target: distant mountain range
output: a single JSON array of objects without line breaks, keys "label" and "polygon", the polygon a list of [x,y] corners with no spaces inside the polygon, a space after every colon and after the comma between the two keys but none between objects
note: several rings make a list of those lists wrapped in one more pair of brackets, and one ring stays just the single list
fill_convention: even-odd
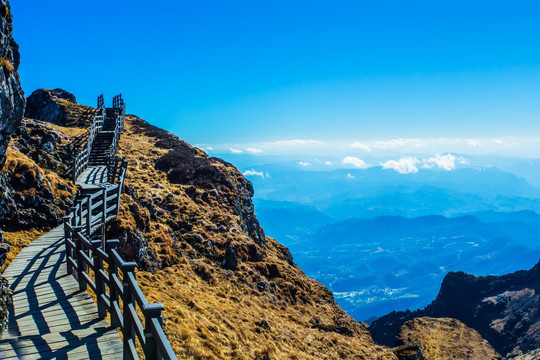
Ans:
[{"label": "distant mountain range", "polygon": [[480,275],[506,273],[533,266],[540,256],[540,191],[522,178],[496,168],[476,169],[468,168],[451,171],[425,170],[415,174],[403,174],[378,168],[363,170],[308,171],[273,165],[264,169],[271,177],[252,177],[256,191],[255,203],[257,215],[267,235],[274,237],[289,247],[297,263],[310,276],[320,281],[332,290],[336,299],[345,310],[358,320],[367,320],[394,310],[415,309],[427,305],[436,295],[443,278],[448,271],[464,271]]},{"label": "distant mountain range", "polygon": [[367,218],[384,215],[395,215],[407,217],[415,217],[435,214],[449,216],[481,211],[491,210],[508,212],[512,211],[529,210],[540,212],[540,189],[531,185],[523,178],[493,167],[480,169],[464,168],[452,171],[434,170],[424,170],[414,174],[400,174],[394,171],[375,167],[363,170],[357,169],[341,169],[327,172],[299,170],[295,168],[275,165],[260,166],[261,173],[271,175],[267,177],[255,176],[250,177],[256,191],[255,200],[283,201],[312,206],[336,220],[343,220],[349,218]]},{"label": "distant mountain range", "polygon": [[381,315],[393,310],[422,307],[435,297],[444,276],[448,271],[465,271],[481,275],[500,274],[531,266],[538,260],[540,253],[540,215],[524,211],[510,214],[481,213],[485,219],[498,217],[497,221],[482,221],[472,215],[449,218],[434,215],[409,219],[404,217],[386,216],[369,219],[352,219],[327,225],[305,238],[289,245],[297,263],[309,275],[320,281],[332,290],[337,300],[346,311],[358,320],[366,320],[371,316]]}]

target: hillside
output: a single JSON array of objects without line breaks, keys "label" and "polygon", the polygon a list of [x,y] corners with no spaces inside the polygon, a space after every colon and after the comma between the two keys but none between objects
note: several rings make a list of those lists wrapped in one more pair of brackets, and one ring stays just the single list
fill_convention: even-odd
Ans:
[{"label": "hillside", "polygon": [[[344,312],[334,301],[329,290],[307,276],[295,265],[288,249],[265,235],[256,218],[252,202],[253,186],[233,166],[219,159],[210,157],[171,134],[130,115],[127,119],[118,154],[125,157],[129,163],[119,217],[108,227],[108,238],[120,238],[122,255],[139,263],[138,278],[149,300],[165,304],[165,329],[178,358],[207,359],[332,359],[337,358],[396,359],[390,349],[375,345],[368,331]],[[13,245],[9,256],[13,257],[22,244],[18,239],[36,237],[38,233],[58,224],[70,203],[74,189],[69,184],[69,143],[82,132],[76,121],[67,123],[73,127],[54,125],[35,119],[28,119],[13,140],[8,156],[10,183],[10,197],[17,209],[17,223],[5,215],[0,221],[1,228],[10,228],[5,237]],[[49,214],[40,222],[40,212],[29,211],[42,202],[46,203]],[[61,112],[67,100],[53,95],[48,98],[61,103]],[[81,109],[80,117],[87,108],[72,105],[69,109]],[[56,90],[43,93],[55,94]]]},{"label": "hillside", "polygon": [[392,346],[401,326],[407,321],[426,316],[438,318],[443,317],[451,317],[459,320],[469,327],[478,331],[483,338],[489,341],[499,353],[509,358],[529,353],[540,347],[540,334],[538,330],[540,325],[540,317],[538,312],[540,277],[540,263],[537,263],[533,268],[527,271],[518,271],[510,274],[499,276],[475,276],[460,272],[450,272],[445,276],[436,299],[423,310],[400,312],[393,312],[382,317],[373,322],[369,329],[375,340],[380,343]]}]

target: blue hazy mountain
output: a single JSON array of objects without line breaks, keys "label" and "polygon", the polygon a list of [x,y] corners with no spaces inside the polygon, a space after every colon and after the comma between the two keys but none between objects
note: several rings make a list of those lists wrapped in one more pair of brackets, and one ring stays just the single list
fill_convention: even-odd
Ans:
[{"label": "blue hazy mountain", "polygon": [[365,320],[372,316],[378,316],[394,310],[415,309],[427,305],[436,295],[443,277],[449,271],[464,271],[480,275],[501,274],[530,267],[536,263],[540,255],[540,215],[529,212],[502,214],[484,213],[485,222],[472,215],[450,218],[435,215],[415,218],[408,218],[393,216],[383,216],[370,219],[351,219],[324,226],[301,241],[297,241],[289,245],[297,263],[308,275],[320,281],[333,291],[336,299],[345,310],[358,320]]},{"label": "blue hazy mountain", "polygon": [[540,258],[540,215],[540,191],[521,177],[492,167],[483,169],[464,168],[451,171],[422,170],[415,174],[403,174],[378,168],[364,170],[344,169],[329,171],[312,171],[281,165],[271,165],[258,168],[266,174],[250,178],[254,182],[257,215],[267,234],[278,239],[290,248],[295,260],[304,271],[330,288],[344,309],[358,320],[363,320],[395,310],[422,307],[435,297],[443,277],[449,271],[464,271],[476,274],[501,274],[531,267]]},{"label": "blue hazy mountain", "polygon": [[290,202],[261,200],[259,199],[254,201],[257,211],[257,217],[264,220],[264,227],[265,231],[268,235],[279,239],[287,244],[290,244],[305,238],[305,236],[312,234],[321,226],[335,222],[332,218],[311,206],[298,204]]},{"label": "blue hazy mountain", "polygon": [[332,171],[308,171],[282,165],[263,165],[256,170],[269,175],[264,177],[256,176],[250,178],[255,188],[255,198],[260,200],[283,201],[312,206],[336,220],[358,217],[364,218],[385,215],[395,215],[407,217],[413,217],[437,214],[448,216],[490,210],[506,212],[510,211],[531,210],[540,212],[540,189],[531,185],[523,178],[493,167],[480,169],[468,168],[457,169],[453,171],[423,170],[413,174],[400,174],[394,171],[375,167],[364,170],[354,169],[340,169]]},{"label": "blue hazy mountain", "polygon": [[[529,268],[537,262],[540,255],[540,191],[524,178],[534,179],[534,174],[520,162],[507,162],[499,160],[502,167],[519,169],[521,176],[495,167],[465,167],[449,171],[422,169],[413,174],[403,174],[377,167],[366,169],[336,169],[328,171],[303,167],[294,162],[246,167],[257,171],[259,175],[250,177],[254,185],[256,210],[258,217],[268,236],[275,237],[289,247],[297,263],[308,275],[320,281],[332,290],[336,299],[345,310],[359,321],[397,310],[422,308],[436,296],[443,278],[448,271],[463,271],[479,275],[501,274]],[[490,159],[479,159],[487,164]]]}]

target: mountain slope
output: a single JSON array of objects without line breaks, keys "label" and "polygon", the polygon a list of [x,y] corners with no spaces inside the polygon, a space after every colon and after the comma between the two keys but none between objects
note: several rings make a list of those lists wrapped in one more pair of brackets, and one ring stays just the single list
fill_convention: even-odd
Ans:
[{"label": "mountain slope", "polygon": [[[251,200],[253,189],[250,183],[230,164],[216,158],[212,158],[169,133],[157,128],[134,116],[128,116],[117,155],[126,157],[129,163],[119,217],[108,226],[108,237],[121,239],[120,250],[126,258],[136,260],[140,266],[137,276],[144,291],[150,301],[162,302],[165,306],[165,329],[178,358],[197,359],[330,359],[341,358],[396,359],[390,349],[376,345],[363,325],[356,322],[335,303],[329,289],[309,278],[295,265],[288,249],[273,239],[265,236],[258,223]],[[62,147],[81,130],[31,120],[27,122],[41,129],[31,141],[14,140],[14,152],[29,154],[39,173],[59,171],[56,176],[65,181],[63,170],[71,161],[62,155]],[[54,143],[51,162],[40,150],[48,133],[57,133],[60,139]],[[63,208],[50,206],[57,216],[61,216]],[[29,204],[22,202],[19,209],[31,208]],[[0,226],[5,227],[9,223],[0,219]],[[58,198],[53,203],[64,201]]]},{"label": "mountain slope", "polygon": [[540,348],[540,315],[539,311],[540,271],[540,261],[529,271],[518,271],[510,274],[499,276],[484,276],[480,277],[460,272],[450,272],[445,276],[436,299],[423,310],[400,312],[393,312],[374,321],[369,329],[376,341],[383,344],[392,345],[399,329],[406,321],[424,316],[437,317],[451,317],[459,320],[480,333],[484,339],[488,340],[499,353],[508,356],[516,356]]}]

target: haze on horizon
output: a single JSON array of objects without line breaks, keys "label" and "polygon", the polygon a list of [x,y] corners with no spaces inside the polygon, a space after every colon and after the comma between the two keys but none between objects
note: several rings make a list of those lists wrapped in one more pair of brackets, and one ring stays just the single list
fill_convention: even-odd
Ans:
[{"label": "haze on horizon", "polygon": [[[332,151],[356,156],[373,155],[386,144],[402,139],[406,144],[389,150],[411,153],[416,149],[414,141],[423,143],[420,150],[426,153],[459,152],[477,154],[487,153],[536,157],[540,154],[537,137],[540,132],[540,23],[536,20],[540,4],[533,1],[455,1],[448,3],[425,1],[314,1],[232,2],[144,1],[46,2],[33,0],[12,3],[16,39],[19,43],[23,61],[20,68],[21,80],[27,95],[37,87],[64,88],[74,93],[81,103],[94,104],[97,92],[108,94],[122,92],[130,105],[130,112],[171,131],[187,141],[209,149],[263,153]],[[304,141],[300,146],[283,146],[292,140]]]}]

